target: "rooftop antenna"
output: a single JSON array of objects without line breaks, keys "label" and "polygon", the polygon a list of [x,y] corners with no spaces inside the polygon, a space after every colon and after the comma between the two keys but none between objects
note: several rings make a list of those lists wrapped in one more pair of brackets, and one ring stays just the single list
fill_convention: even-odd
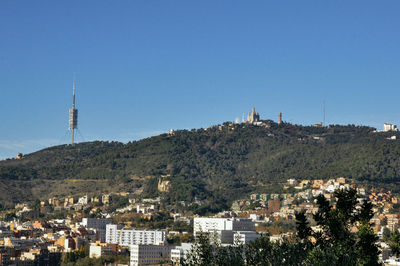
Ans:
[{"label": "rooftop antenna", "polygon": [[69,128],[72,132],[72,140],[71,144],[74,145],[74,137],[75,131],[77,128],[78,111],[79,110],[75,109],[75,91],[76,85],[75,78],[75,74],[74,72],[73,79],[73,96],[72,107],[73,108],[69,109]]}]

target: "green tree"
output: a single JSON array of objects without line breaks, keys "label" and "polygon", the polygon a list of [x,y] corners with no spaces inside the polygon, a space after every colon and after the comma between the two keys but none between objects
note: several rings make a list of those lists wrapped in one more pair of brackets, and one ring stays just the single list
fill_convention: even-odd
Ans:
[{"label": "green tree", "polygon": [[382,237],[385,242],[390,240],[391,232],[389,228],[385,227],[383,228]]},{"label": "green tree", "polygon": [[181,263],[182,266],[210,266],[215,265],[215,261],[213,247],[210,242],[210,237],[206,234],[200,234],[198,238],[198,240],[197,244],[193,247],[186,260],[182,260]]},{"label": "green tree", "polygon": [[391,233],[389,241],[389,245],[391,249],[392,253],[393,253],[398,256],[400,255],[400,234],[396,229],[395,231]]},{"label": "green tree", "polygon": [[[330,265],[379,265],[378,260],[379,251],[376,245],[377,237],[374,233],[371,227],[370,220],[373,215],[371,202],[365,201],[362,205],[360,210],[356,212],[357,196],[356,190],[352,189],[348,190],[338,190],[334,193],[337,200],[335,209],[322,194],[317,197],[318,212],[313,216],[318,226],[322,227],[323,233],[315,233],[312,235],[316,238],[316,242],[307,259],[307,264]],[[350,228],[355,226],[359,223],[358,231],[356,234],[351,232]],[[305,224],[299,221],[299,224]]]},{"label": "green tree", "polygon": [[40,200],[39,199],[35,199],[31,204],[31,208],[34,210],[40,210],[41,204]]},{"label": "green tree", "polygon": [[295,215],[296,221],[297,236],[301,239],[304,240],[308,240],[308,237],[311,236],[312,232],[311,227],[310,229],[309,223],[305,214],[305,211],[303,210]]}]

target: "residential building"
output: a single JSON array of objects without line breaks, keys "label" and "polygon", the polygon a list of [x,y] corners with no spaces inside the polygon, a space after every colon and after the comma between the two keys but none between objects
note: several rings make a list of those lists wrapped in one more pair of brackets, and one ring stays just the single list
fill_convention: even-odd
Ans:
[{"label": "residential building", "polygon": [[108,194],[104,194],[103,196],[102,194],[101,202],[106,205],[110,203],[110,195]]},{"label": "residential building", "polygon": [[166,264],[170,259],[170,247],[161,245],[142,245],[137,244],[129,246],[130,252],[130,266],[147,265],[157,265],[165,263]]},{"label": "residential building", "polygon": [[9,265],[10,263],[10,256],[6,249],[4,247],[0,247],[0,265]]},{"label": "residential building", "polygon": [[81,224],[83,226],[86,228],[87,228],[106,229],[106,225],[112,223],[112,219],[94,218],[83,218]]},{"label": "residential building", "polygon": [[89,199],[87,195],[86,195],[82,197],[81,196],[78,200],[78,203],[82,205],[87,205],[89,201]]},{"label": "residential building", "polygon": [[122,246],[127,246],[140,244],[143,245],[161,245],[165,244],[167,238],[165,230],[145,230],[125,229],[120,226],[112,224],[106,225],[106,243],[118,244]]},{"label": "residential building", "polygon": [[113,255],[117,254],[118,249],[118,245],[116,244],[106,244],[97,242],[95,243],[91,243],[89,249],[89,257],[92,258],[96,258]]},{"label": "residential building", "polygon": [[106,225],[112,223],[112,219],[94,218],[83,218],[81,224],[84,227],[88,229],[92,229],[96,231],[97,235],[98,235],[97,240],[101,240],[99,241],[104,242],[106,241]]},{"label": "residential building", "polygon": [[255,223],[250,219],[221,218],[210,218],[198,217],[194,219],[194,235],[196,238],[201,234],[205,233],[209,234],[212,241],[217,241],[221,243],[233,243],[234,239],[233,236],[236,231],[255,231]]}]

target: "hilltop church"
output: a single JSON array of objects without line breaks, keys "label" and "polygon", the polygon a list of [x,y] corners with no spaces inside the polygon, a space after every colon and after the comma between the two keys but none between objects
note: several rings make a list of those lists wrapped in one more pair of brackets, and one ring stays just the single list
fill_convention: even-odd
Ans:
[{"label": "hilltop church", "polygon": [[260,120],[260,116],[258,112],[255,112],[255,107],[253,107],[252,111],[247,115],[247,119],[246,122],[250,123],[259,122]]}]

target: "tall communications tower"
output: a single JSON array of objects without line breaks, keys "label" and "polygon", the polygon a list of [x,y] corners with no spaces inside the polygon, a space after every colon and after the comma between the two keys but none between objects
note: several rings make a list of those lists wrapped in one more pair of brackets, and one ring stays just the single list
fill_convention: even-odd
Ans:
[{"label": "tall communications tower", "polygon": [[78,115],[78,111],[79,110],[75,109],[75,75],[74,73],[73,86],[73,96],[72,107],[73,108],[69,109],[69,129],[72,130],[72,145],[74,145],[74,135],[76,128],[77,130]]},{"label": "tall communications tower", "polygon": [[326,116],[325,101],[324,99],[323,104],[323,126],[326,126],[326,121],[325,120]]}]

